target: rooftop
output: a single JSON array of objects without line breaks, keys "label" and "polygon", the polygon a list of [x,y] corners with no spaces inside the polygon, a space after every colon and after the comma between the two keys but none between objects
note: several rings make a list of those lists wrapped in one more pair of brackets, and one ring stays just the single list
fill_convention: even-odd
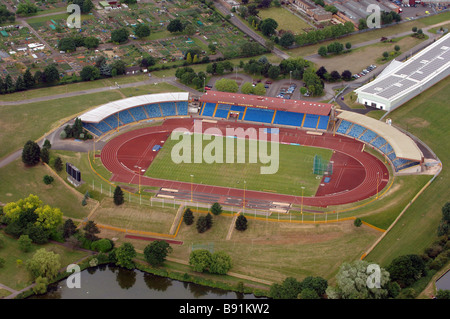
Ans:
[{"label": "rooftop", "polygon": [[252,95],[233,93],[214,91],[209,91],[201,95],[200,102],[218,103],[225,104],[231,104],[241,106],[248,106],[258,108],[271,109],[283,111],[288,111],[297,113],[301,113],[321,115],[329,115],[333,104],[296,100],[290,100],[281,98]]}]

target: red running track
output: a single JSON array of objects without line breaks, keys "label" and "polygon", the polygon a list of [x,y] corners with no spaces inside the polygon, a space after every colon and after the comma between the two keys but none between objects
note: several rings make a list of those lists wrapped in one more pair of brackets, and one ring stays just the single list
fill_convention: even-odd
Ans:
[{"label": "red running track", "polygon": [[[333,176],[330,183],[320,187],[315,196],[303,198],[303,204],[309,206],[325,207],[356,202],[372,196],[386,187],[389,180],[389,172],[386,166],[374,156],[362,151],[363,143],[350,138],[338,135],[334,136],[330,133],[325,133],[321,136],[307,134],[305,130],[300,129],[280,128],[279,137],[281,143],[296,143],[301,145],[332,149],[334,153],[331,159],[335,162]],[[150,127],[127,132],[109,141],[103,148],[101,154],[101,159],[105,167],[113,173],[110,181],[138,184],[138,169],[134,166],[139,166],[145,169],[150,165],[156,153],[151,150],[155,144],[161,144],[175,128],[187,128],[192,132],[194,119],[173,119],[167,120],[160,126]],[[299,196],[279,194],[247,190],[245,199],[266,200],[296,204],[300,204],[302,200],[301,194],[299,189]],[[239,189],[198,184],[194,184],[194,192],[213,194],[226,197],[243,197],[243,190]],[[191,183],[165,180],[141,176],[141,185],[175,189],[191,192]],[[210,127],[217,127],[225,133],[227,127],[253,128],[257,129],[271,127],[240,122],[218,121],[218,123],[212,123],[202,122],[203,131]]]}]

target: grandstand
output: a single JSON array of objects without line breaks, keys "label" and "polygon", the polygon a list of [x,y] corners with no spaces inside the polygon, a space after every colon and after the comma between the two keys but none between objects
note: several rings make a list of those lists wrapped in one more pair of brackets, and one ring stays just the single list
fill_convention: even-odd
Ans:
[{"label": "grandstand", "polygon": [[162,118],[176,116],[188,116],[188,103],[189,93],[178,92],[176,93],[167,93],[143,95],[120,100],[108,103],[87,112],[80,116],[84,128],[97,136],[103,135],[124,125],[158,118]]},{"label": "grandstand", "polygon": [[250,122],[279,125],[284,125],[316,130],[327,130],[330,118],[332,104],[323,103],[309,102],[297,100],[288,100],[280,98],[221,92],[215,91],[207,91],[200,99],[201,106],[199,114],[204,117],[210,117],[220,119],[235,119]]},{"label": "grandstand", "polygon": [[336,133],[341,134],[359,140],[376,149],[384,155],[386,159],[390,160],[396,172],[399,172],[408,168],[422,164],[424,161],[424,157],[421,151],[414,141],[406,135],[395,128],[388,124],[360,114],[346,111],[341,111],[337,116],[338,121],[335,130]]},{"label": "grandstand", "polygon": [[391,111],[401,105],[448,76],[450,73],[450,34],[448,34],[426,48],[404,63],[394,61],[373,81],[355,90],[358,97],[357,101],[362,104],[370,106],[387,111]]}]

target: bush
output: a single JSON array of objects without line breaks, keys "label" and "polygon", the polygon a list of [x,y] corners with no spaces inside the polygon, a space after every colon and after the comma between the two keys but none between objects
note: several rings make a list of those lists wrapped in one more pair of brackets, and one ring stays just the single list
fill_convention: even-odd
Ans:
[{"label": "bush", "polygon": [[360,218],[356,218],[354,222],[354,226],[359,227],[362,225],[362,222]]},{"label": "bush", "polygon": [[32,241],[28,235],[21,235],[18,240],[18,244],[21,251],[22,250],[24,252],[29,252],[31,249],[32,245]]},{"label": "bush", "polygon": [[47,185],[51,184],[54,180],[54,178],[53,177],[49,175],[45,175],[43,179],[43,182]]},{"label": "bush", "polygon": [[190,208],[187,208],[184,213],[183,218],[184,221],[186,225],[192,225],[194,221],[194,217],[192,212]]},{"label": "bush", "polygon": [[217,203],[215,203],[211,206],[210,210],[213,214],[217,216],[218,215],[222,212],[222,208],[220,204],[216,202]]},{"label": "bush", "polygon": [[110,240],[105,238],[104,238],[93,242],[91,245],[91,249],[95,251],[105,253],[110,251],[113,247],[113,246]]},{"label": "bush", "polygon": [[211,263],[209,268],[209,272],[215,274],[225,274],[230,270],[232,266],[232,262],[230,257],[226,253],[222,251],[214,252],[211,256]]},{"label": "bush", "polygon": [[242,215],[239,215],[236,220],[235,226],[236,230],[241,231],[245,231],[247,229],[248,225],[248,223],[246,217]]}]

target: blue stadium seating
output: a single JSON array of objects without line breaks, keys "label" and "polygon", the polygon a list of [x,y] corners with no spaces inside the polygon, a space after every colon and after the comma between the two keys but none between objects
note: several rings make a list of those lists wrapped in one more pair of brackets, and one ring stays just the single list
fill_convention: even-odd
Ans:
[{"label": "blue stadium seating", "polygon": [[377,135],[376,133],[370,130],[368,130],[359,138],[363,141],[368,143],[374,139]]},{"label": "blue stadium seating", "polygon": [[246,114],[244,119],[245,121],[249,121],[267,123],[271,123],[273,118],[274,110],[267,109],[263,109],[247,107],[247,109]]},{"label": "blue stadium seating", "polygon": [[116,116],[114,115],[112,115],[108,117],[103,120],[104,121],[111,127],[114,129],[115,128],[117,128],[118,124],[118,120]]},{"label": "blue stadium seating", "polygon": [[188,115],[188,102],[177,102],[176,104],[178,112],[178,115]]},{"label": "blue stadium seating", "polygon": [[392,152],[393,150],[392,146],[388,143],[386,143],[386,144],[379,148],[383,153],[388,154]]},{"label": "blue stadium seating", "polygon": [[273,124],[296,126],[301,127],[301,126],[303,119],[304,114],[302,113],[296,113],[284,111],[277,111]]},{"label": "blue stadium seating", "polygon": [[396,157],[395,151],[394,153],[393,151],[389,153],[388,152],[387,156],[392,162]]},{"label": "blue stadium seating", "polygon": [[164,103],[160,103],[161,109],[164,117],[165,116],[175,116],[177,115],[176,112],[175,104],[172,102],[162,102]]},{"label": "blue stadium seating", "polygon": [[216,112],[214,116],[214,117],[223,118],[227,118],[228,116],[229,111],[231,107],[231,105],[227,104],[218,104]]},{"label": "blue stadium seating", "polygon": [[383,145],[386,144],[386,140],[382,137],[380,136],[378,137],[373,141],[369,144],[372,144],[374,147],[379,148]]},{"label": "blue stadium seating", "polygon": [[147,119],[148,119],[147,115],[144,111],[142,107],[135,107],[130,109],[129,110],[129,111],[133,117],[136,121],[141,121]]},{"label": "blue stadium seating", "polygon": [[400,158],[396,158],[393,162],[396,171],[405,169],[419,164],[419,162]]},{"label": "blue stadium seating", "polygon": [[216,104],[212,103],[205,103],[203,108],[202,115],[205,116],[213,116]]},{"label": "blue stadium seating", "polygon": [[145,105],[144,108],[150,118],[162,117],[161,111],[158,104],[148,104],[150,105]]},{"label": "blue stadium seating", "polygon": [[364,132],[365,128],[357,124],[354,124],[350,131],[346,134],[352,137],[357,138]]},{"label": "blue stadium seating", "polygon": [[136,122],[135,121],[128,111],[129,110],[124,110],[119,112],[119,117],[120,121],[124,124],[128,124],[134,122]]},{"label": "blue stadium seating", "polygon": [[103,134],[103,132],[98,129],[93,125],[90,123],[85,123],[83,122],[82,124],[84,128],[93,133],[99,136]]},{"label": "blue stadium seating", "polygon": [[351,126],[352,123],[347,121],[343,120],[340,124],[337,130],[338,133],[345,134],[350,126]]},{"label": "blue stadium seating", "polygon": [[306,114],[305,117],[303,125],[304,128],[316,128],[317,126],[318,121],[319,117],[318,115],[308,114]]},{"label": "blue stadium seating", "polygon": [[243,112],[245,111],[245,107],[243,106],[232,105],[230,109],[230,110],[234,111]]},{"label": "blue stadium seating", "polygon": [[[99,123],[93,124],[94,127],[99,130],[103,133],[105,133],[111,130],[112,128],[105,123],[105,121],[100,121]],[[117,122],[116,125],[115,127],[117,127]]]},{"label": "blue stadium seating", "polygon": [[329,116],[320,116],[319,121],[318,127],[316,128],[323,130],[327,130],[328,126],[329,118]]}]

